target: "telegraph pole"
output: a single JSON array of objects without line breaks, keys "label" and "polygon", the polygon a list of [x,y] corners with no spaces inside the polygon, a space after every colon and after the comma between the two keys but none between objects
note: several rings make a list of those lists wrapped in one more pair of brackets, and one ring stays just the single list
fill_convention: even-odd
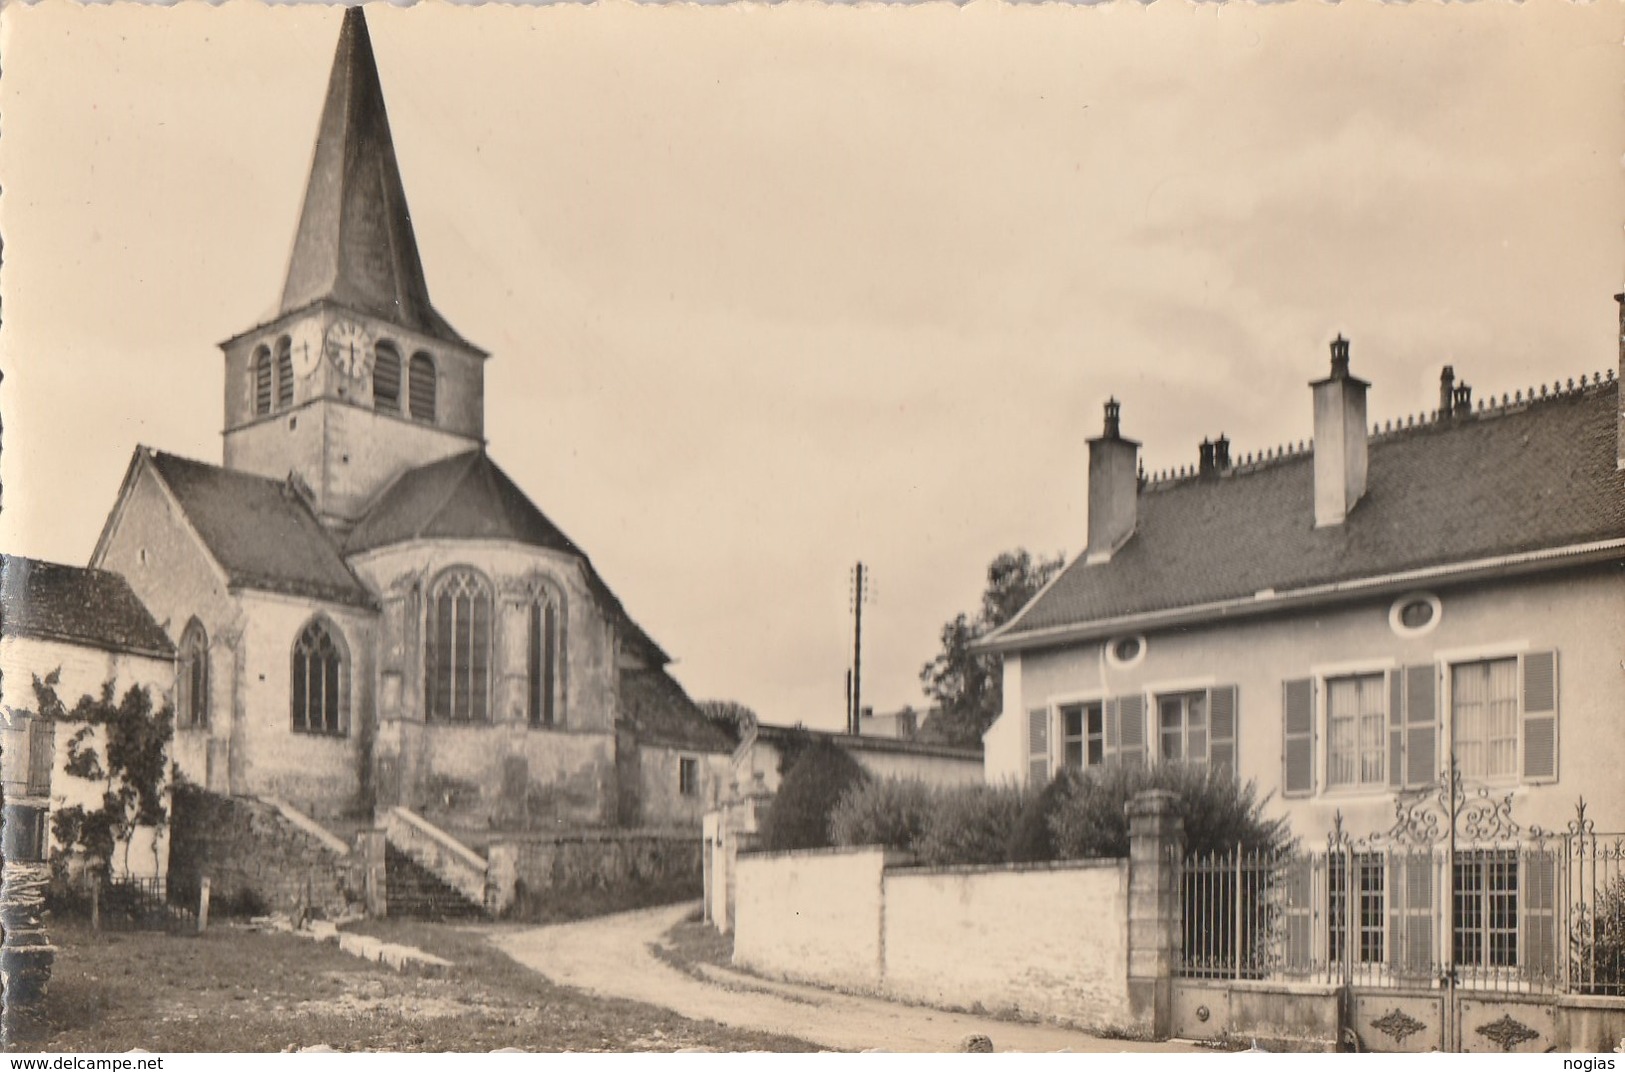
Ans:
[{"label": "telegraph pole", "polygon": [[856,564],[852,573],[851,603],[854,616],[854,651],[850,682],[849,722],[848,732],[855,736],[861,732],[861,663],[862,641],[862,608],[867,596],[867,580],[865,565],[861,561]]}]

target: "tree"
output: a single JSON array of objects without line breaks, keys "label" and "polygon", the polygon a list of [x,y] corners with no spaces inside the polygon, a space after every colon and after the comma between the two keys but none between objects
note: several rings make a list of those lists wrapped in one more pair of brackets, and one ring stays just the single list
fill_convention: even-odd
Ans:
[{"label": "tree", "polygon": [[785,775],[760,826],[761,848],[776,852],[828,847],[832,845],[830,821],[838,803],[849,790],[867,781],[867,775],[845,750],[822,738],[809,740]]},{"label": "tree", "polygon": [[924,736],[953,744],[975,745],[1000,711],[1002,656],[971,653],[970,644],[1013,618],[1064,565],[1064,555],[1036,559],[1023,548],[998,555],[989,566],[981,606],[974,618],[962,613],[942,627],[940,653],[921,669],[923,690],[938,705],[938,714],[928,721]]},{"label": "tree", "polygon": [[751,708],[739,702],[730,700],[706,700],[698,702],[697,706],[706,719],[716,725],[726,733],[736,742],[742,739],[747,729],[759,723],[759,718]]}]

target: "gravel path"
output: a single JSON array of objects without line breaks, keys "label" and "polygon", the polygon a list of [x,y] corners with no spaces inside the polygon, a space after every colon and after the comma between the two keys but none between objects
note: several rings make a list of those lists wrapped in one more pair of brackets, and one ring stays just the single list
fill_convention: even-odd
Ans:
[{"label": "gravel path", "polygon": [[732,973],[708,968],[704,982],[661,962],[648,948],[695,908],[688,904],[613,915],[575,923],[538,927],[493,935],[491,940],[514,960],[560,984],[595,993],[661,1005],[689,1018],[713,1020],[730,1026],[794,1035],[831,1049],[849,1051],[939,1052],[956,1050],[965,1035],[989,1035],[997,1050],[1025,1052],[1190,1052],[1197,1048],[1183,1043],[1140,1043],[1101,1039],[1076,1031],[1053,1026],[1015,1023],[739,976],[739,986],[726,985]]}]

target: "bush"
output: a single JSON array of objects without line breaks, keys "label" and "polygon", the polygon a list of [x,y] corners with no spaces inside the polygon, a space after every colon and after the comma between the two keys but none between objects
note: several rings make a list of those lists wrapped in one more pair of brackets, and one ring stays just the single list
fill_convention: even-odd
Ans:
[{"label": "bush", "polygon": [[1175,793],[1177,814],[1184,820],[1187,853],[1227,852],[1240,843],[1246,852],[1272,853],[1287,849],[1291,840],[1285,819],[1265,819],[1262,813],[1268,798],[1259,799],[1256,782],[1240,783],[1233,775],[1187,764],[1170,763],[1151,766],[1116,764],[1093,768],[1081,774],[1067,772],[1057,782],[1061,798],[1049,819],[1057,858],[1125,857],[1130,849],[1125,805],[1142,790],[1161,789]]},{"label": "bush", "polygon": [[934,797],[924,825],[914,845],[919,863],[930,866],[969,864],[994,864],[1007,862],[1010,845],[1026,800],[1025,792],[1009,786],[967,786],[938,792]]},{"label": "bush", "polygon": [[760,827],[762,849],[774,852],[831,847],[830,821],[837,804],[846,792],[867,780],[867,775],[844,750],[826,740],[810,742],[786,773]]},{"label": "bush", "polygon": [[1052,818],[1073,787],[1065,775],[1053,779],[1038,793],[1029,795],[1016,821],[1007,854],[1011,863],[1048,862],[1059,858],[1052,826]]},{"label": "bush", "polygon": [[1625,875],[1616,875],[1597,894],[1589,941],[1577,933],[1573,945],[1585,993],[1625,995]]},{"label": "bush", "polygon": [[834,843],[843,846],[878,845],[915,853],[919,863],[930,866],[1006,863],[1020,819],[1035,795],[1014,788],[977,785],[949,788],[929,787],[917,780],[871,781],[852,789],[837,805],[830,825]]},{"label": "bush", "polygon": [[914,851],[933,804],[933,793],[919,780],[888,779],[864,781],[842,797],[831,815],[830,832],[834,844],[842,846],[882,845],[894,849]]}]

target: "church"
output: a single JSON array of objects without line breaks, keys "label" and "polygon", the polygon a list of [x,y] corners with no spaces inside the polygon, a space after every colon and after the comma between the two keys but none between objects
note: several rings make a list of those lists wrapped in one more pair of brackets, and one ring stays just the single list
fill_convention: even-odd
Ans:
[{"label": "church", "polygon": [[486,352],[463,337],[430,303],[364,15],[346,10],[278,313],[224,342],[223,465],[137,447],[91,559],[91,567],[121,575],[176,646],[174,769],[182,779],[219,795],[270,798],[320,822],[364,821],[379,810],[401,808],[453,832],[699,824],[733,744],[696,706],[666,670],[671,658],[633,619],[582,550],[539,510],[487,452],[484,423]]}]

